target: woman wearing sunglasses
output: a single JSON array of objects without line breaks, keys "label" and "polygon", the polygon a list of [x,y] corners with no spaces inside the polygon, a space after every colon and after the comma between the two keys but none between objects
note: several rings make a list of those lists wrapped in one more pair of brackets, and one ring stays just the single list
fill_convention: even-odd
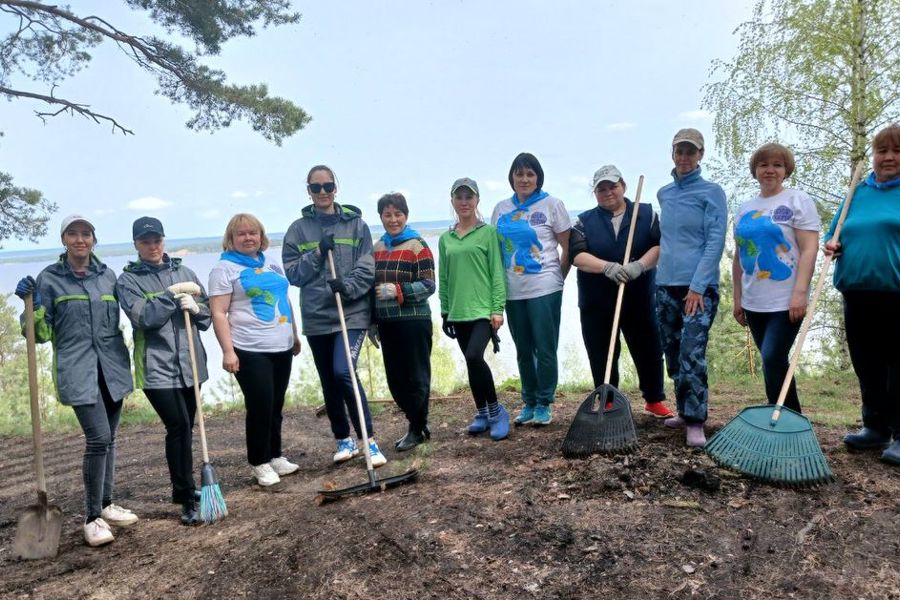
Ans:
[{"label": "woman wearing sunglasses", "polygon": [[[359,354],[371,322],[371,303],[369,295],[375,276],[372,238],[358,208],[336,203],[337,183],[333,171],[325,165],[316,165],[310,170],[307,177],[307,192],[313,203],[302,209],[301,216],[289,228],[283,240],[282,257],[288,280],[301,289],[301,312],[302,332],[307,338],[321,383],[327,412],[337,447],[333,459],[336,464],[346,461],[360,454],[356,439],[363,439],[349,369],[355,369]],[[376,443],[365,391],[358,381],[358,389],[362,402],[372,463],[377,467],[388,462]],[[353,365],[347,364],[335,296],[340,293],[349,339]],[[336,277],[332,277],[327,256],[329,252],[333,255]],[[355,438],[350,435],[351,423],[356,434]]]}]

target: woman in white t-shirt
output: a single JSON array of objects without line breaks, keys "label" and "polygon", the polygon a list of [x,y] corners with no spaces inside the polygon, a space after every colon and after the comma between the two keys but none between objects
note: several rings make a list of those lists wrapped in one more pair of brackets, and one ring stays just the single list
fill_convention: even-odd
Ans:
[{"label": "woman in white t-shirt", "polygon": [[289,284],[281,265],[263,252],[268,249],[269,242],[262,224],[254,215],[242,213],[234,216],[228,224],[223,240],[224,252],[210,273],[208,291],[215,334],[223,352],[223,369],[235,375],[243,394],[246,411],[247,456],[253,475],[261,487],[279,483],[280,477],[297,471],[299,466],[288,461],[282,454],[281,426],[284,400],[289,381],[293,356],[299,354],[301,347],[293,311],[288,295]]},{"label": "woman in white t-shirt", "polygon": [[563,283],[570,267],[568,251],[571,220],[561,200],[543,191],[544,174],[538,159],[530,153],[521,153],[514,159],[507,178],[515,194],[498,203],[493,212],[492,221],[499,237],[507,281],[506,317],[516,347],[523,407],[514,424],[548,425],[552,420],[551,406],[555,396],[558,377],[557,353],[560,323]]},{"label": "woman in white t-shirt", "polygon": [[[762,358],[767,399],[770,404],[776,403],[789,366],[789,353],[807,310],[810,283],[815,266],[820,226],[820,219],[813,200],[805,192],[784,187],[783,181],[793,173],[795,166],[794,154],[782,144],[771,143],[761,146],[750,158],[750,172],[760,185],[760,194],[740,206],[734,221],[735,251],[732,269],[734,284],[734,317],[741,326],[749,326]],[[801,409],[793,379],[784,405],[799,413]]]}]

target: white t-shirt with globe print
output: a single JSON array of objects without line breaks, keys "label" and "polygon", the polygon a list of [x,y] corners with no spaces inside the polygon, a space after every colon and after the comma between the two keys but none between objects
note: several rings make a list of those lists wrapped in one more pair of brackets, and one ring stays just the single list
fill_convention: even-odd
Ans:
[{"label": "white t-shirt with globe print", "polygon": [[796,278],[796,274],[800,253],[796,237],[796,230],[819,231],[822,225],[813,200],[803,190],[785,189],[778,194],[770,197],[757,197],[739,206],[734,223],[734,235],[743,273],[741,280],[742,289],[741,304],[745,310],[756,312],[775,312],[788,310]]}]

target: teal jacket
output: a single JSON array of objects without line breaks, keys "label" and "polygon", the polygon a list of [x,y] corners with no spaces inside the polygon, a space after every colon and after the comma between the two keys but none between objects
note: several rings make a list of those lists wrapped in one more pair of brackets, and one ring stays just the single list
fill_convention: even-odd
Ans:
[{"label": "teal jacket", "polygon": [[78,278],[72,271],[63,253],[57,262],[46,267],[36,278],[36,287],[40,294],[42,303],[35,311],[35,326],[36,340],[40,343],[51,341],[54,350],[53,373],[59,401],[67,406],[90,405],[102,400],[98,380],[98,365],[112,398],[118,402],[134,389],[129,356],[119,324],[119,307],[116,294],[116,275],[93,254],[85,278]]},{"label": "teal jacket", "polygon": [[313,204],[302,209],[302,216],[291,224],[283,239],[282,260],[286,275],[291,284],[300,287],[301,324],[303,335],[322,335],[339,332],[340,326],[335,298],[326,282],[331,277],[326,258],[319,255],[318,245],[324,235],[333,234],[335,243],[334,255],[336,272],[345,282],[349,294],[342,296],[342,305],[348,329],[367,329],[371,323],[371,301],[370,292],[374,283],[375,271],[371,233],[361,217],[361,211],[356,207],[334,203],[339,218],[335,224],[323,227]]},{"label": "teal jacket", "polygon": [[183,314],[178,302],[167,288],[175,283],[190,281],[201,286],[201,295],[196,300],[201,312],[191,316],[191,333],[196,351],[199,384],[208,379],[205,351],[197,329],[206,331],[211,326],[211,315],[208,305],[208,297],[194,272],[181,264],[181,259],[165,255],[162,265],[152,265],[139,260],[129,263],[118,278],[116,289],[120,306],[131,322],[133,329],[134,346],[135,384],[139,389],[167,389],[190,388],[194,383],[190,361],[188,343]]}]

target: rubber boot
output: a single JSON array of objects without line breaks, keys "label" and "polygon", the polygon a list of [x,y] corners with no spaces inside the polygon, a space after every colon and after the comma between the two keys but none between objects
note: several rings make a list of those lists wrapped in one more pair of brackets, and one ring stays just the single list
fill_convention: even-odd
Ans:
[{"label": "rubber boot", "polygon": [[891,440],[889,435],[864,426],[858,432],[846,434],[843,440],[848,447],[859,450],[882,449],[888,446]]},{"label": "rubber boot", "polygon": [[881,456],[881,460],[891,465],[900,466],[900,438],[894,440],[892,444],[885,450]]},{"label": "rubber boot", "polygon": [[498,403],[499,411],[497,417],[489,418],[490,436],[494,441],[498,441],[508,437],[510,425],[509,420],[509,414],[503,405]]},{"label": "rubber boot", "polygon": [[182,504],[182,513],[180,519],[182,525],[191,526],[200,524],[201,520],[196,504],[193,500],[191,500]]}]

